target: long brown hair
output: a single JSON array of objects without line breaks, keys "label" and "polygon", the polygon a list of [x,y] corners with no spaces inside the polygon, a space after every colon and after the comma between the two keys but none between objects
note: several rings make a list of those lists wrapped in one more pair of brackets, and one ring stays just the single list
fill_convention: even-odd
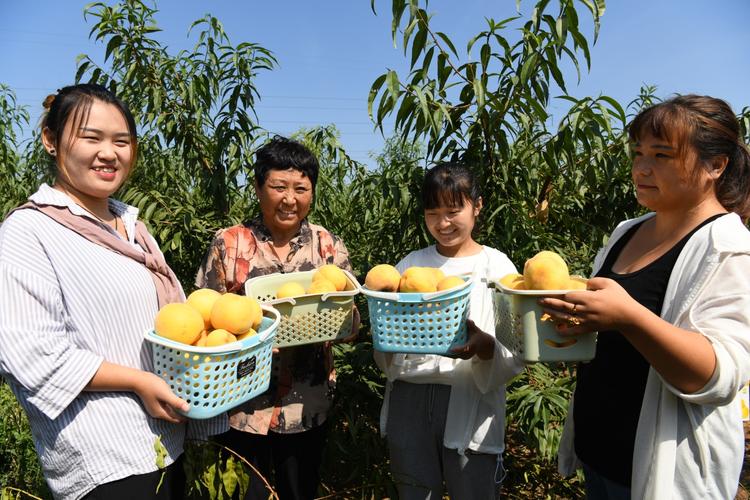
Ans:
[{"label": "long brown hair", "polygon": [[[648,134],[676,146],[678,157],[686,166],[690,164],[691,155],[696,155],[701,168],[709,168],[713,159],[726,157],[728,162],[722,174],[715,182],[715,191],[717,199],[726,210],[737,213],[746,221],[750,216],[750,153],[741,136],[739,123],[729,104],[717,98],[689,94],[675,97],[641,111],[629,125],[629,139],[634,142]],[[698,172],[686,172],[690,175]]]}]

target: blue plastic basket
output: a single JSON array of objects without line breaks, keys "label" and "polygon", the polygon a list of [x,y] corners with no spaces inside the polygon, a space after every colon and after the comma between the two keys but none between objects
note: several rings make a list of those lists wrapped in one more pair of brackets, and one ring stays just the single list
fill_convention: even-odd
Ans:
[{"label": "blue plastic basket", "polygon": [[268,306],[262,306],[264,316],[257,334],[239,341],[214,347],[198,347],[172,341],[158,335],[153,330],[147,331],[144,338],[152,344],[154,372],[167,382],[173,392],[190,404],[190,409],[183,415],[195,419],[205,419],[213,417],[257,396],[268,389],[270,382],[273,343],[280,320],[279,312]]},{"label": "blue plastic basket", "polygon": [[383,352],[430,354],[450,354],[450,348],[467,343],[466,326],[469,297],[473,285],[472,278],[464,277],[465,282],[463,286],[454,290],[429,293],[397,293],[373,291],[363,287],[362,292],[367,298],[374,349]]}]

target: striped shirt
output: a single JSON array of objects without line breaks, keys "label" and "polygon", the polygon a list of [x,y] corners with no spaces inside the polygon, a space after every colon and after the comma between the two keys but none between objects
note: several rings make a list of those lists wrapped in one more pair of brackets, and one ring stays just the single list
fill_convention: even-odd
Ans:
[{"label": "striped shirt", "polygon": [[[171,464],[181,453],[187,427],[148,417],[138,396],[130,392],[83,392],[103,361],[145,370],[152,369],[151,351],[143,339],[143,333],[151,327],[158,308],[155,287],[147,269],[133,260],[91,242],[36,210],[20,210],[9,216],[0,228],[0,375],[4,376],[28,416],[45,477],[55,498],[78,499],[100,484],[157,470],[155,440],[160,436],[167,453],[165,464]],[[94,218],[63,193],[44,185],[29,199],[38,203],[68,207],[75,215]],[[121,217],[132,245],[138,209],[110,199],[110,210]],[[219,420],[205,422],[196,433],[203,436],[224,430],[226,424]]]}]

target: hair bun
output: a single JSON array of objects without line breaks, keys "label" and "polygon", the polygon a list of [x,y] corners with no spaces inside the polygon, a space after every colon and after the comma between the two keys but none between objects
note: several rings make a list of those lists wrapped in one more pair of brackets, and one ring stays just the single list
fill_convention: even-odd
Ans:
[{"label": "hair bun", "polygon": [[44,100],[42,104],[44,108],[44,109],[49,110],[51,107],[56,97],[56,94],[49,94]]}]

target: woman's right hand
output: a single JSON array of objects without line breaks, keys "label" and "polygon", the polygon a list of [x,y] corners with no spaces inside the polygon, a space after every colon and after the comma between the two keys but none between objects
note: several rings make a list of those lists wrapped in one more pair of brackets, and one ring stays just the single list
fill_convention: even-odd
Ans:
[{"label": "woman's right hand", "polygon": [[625,332],[630,330],[635,319],[644,314],[648,314],[647,310],[637,302],[616,282],[607,278],[591,278],[587,284],[587,291],[575,291],[565,294],[562,298],[546,297],[539,300],[540,304],[556,325],[559,333],[563,335],[573,335],[613,329]]},{"label": "woman's right hand", "polygon": [[149,372],[141,371],[134,382],[133,390],[140,398],[145,408],[149,415],[155,418],[162,419],[174,423],[181,423],[187,419],[176,411],[177,409],[187,413],[190,407],[188,403],[174,394],[166,382],[158,376]]}]

